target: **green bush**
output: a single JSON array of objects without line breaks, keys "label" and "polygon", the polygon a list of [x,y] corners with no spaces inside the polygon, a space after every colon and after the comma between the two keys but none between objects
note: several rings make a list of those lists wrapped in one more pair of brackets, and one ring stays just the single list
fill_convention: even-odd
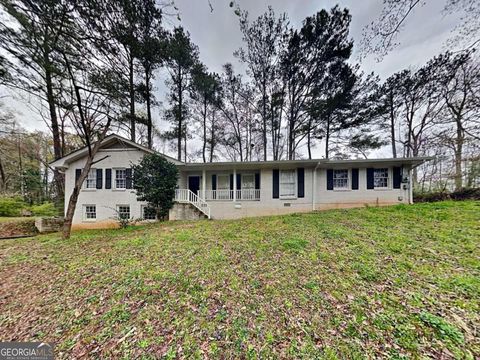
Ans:
[{"label": "green bush", "polygon": [[0,216],[9,217],[21,216],[21,210],[28,207],[27,206],[24,201],[20,197],[16,196],[0,196]]},{"label": "green bush", "polygon": [[54,204],[50,202],[48,202],[38,205],[34,205],[30,208],[33,215],[36,216],[55,216],[59,215],[59,213]]}]

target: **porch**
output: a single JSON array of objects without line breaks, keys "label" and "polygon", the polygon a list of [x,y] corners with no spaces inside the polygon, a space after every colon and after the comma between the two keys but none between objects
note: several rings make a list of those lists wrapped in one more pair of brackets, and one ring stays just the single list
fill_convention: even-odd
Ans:
[{"label": "porch", "polygon": [[260,170],[256,169],[239,171],[235,169],[229,170],[222,170],[203,170],[199,172],[190,171],[180,174],[179,189],[187,189],[204,201],[221,201],[229,202],[242,201],[261,201],[260,174]]}]

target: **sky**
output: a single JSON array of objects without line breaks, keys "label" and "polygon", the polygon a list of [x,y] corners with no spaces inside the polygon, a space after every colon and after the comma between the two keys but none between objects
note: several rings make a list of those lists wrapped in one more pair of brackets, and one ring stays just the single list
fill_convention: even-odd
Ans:
[{"label": "sky", "polygon": [[[304,18],[315,13],[323,8],[329,9],[336,5],[348,8],[352,16],[350,34],[354,41],[354,62],[360,62],[362,70],[368,73],[373,71],[383,79],[400,70],[410,67],[420,66],[436,55],[447,50],[446,41],[451,35],[451,31],[459,20],[455,15],[443,16],[442,11],[445,2],[441,0],[427,1],[425,5],[416,9],[407,20],[406,25],[397,40],[401,44],[379,63],[371,56],[361,60],[358,56],[358,46],[362,37],[362,29],[380,16],[383,0],[356,0],[346,1],[308,0],[273,0],[269,1],[253,0],[236,0],[236,4],[243,10],[247,10],[252,20],[266,11],[271,5],[277,14],[286,12],[292,26],[299,28]],[[239,72],[245,69],[233,56],[233,52],[242,46],[242,39],[238,24],[239,20],[233,9],[229,6],[230,0],[175,0],[180,16],[182,26],[190,33],[192,41],[199,47],[200,59],[211,71],[220,72],[223,64],[231,62]],[[46,130],[46,125],[40,116],[27,105],[28,99],[13,98],[3,91],[0,96],[8,96],[1,99],[8,109],[14,110],[23,127],[29,130],[37,129]],[[158,100],[162,101],[165,93],[165,73],[159,75],[155,82]],[[161,107],[154,110],[154,121],[162,130],[166,125],[161,119]],[[178,21],[171,17],[168,21],[170,26],[178,25]]]}]

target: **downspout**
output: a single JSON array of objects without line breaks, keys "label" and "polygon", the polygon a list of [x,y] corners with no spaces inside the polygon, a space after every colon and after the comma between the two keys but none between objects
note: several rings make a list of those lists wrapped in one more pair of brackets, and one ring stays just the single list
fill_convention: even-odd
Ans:
[{"label": "downspout", "polygon": [[420,163],[416,165],[410,167],[408,173],[409,181],[408,186],[409,184],[408,193],[408,202],[409,204],[413,204],[414,203],[413,198],[413,184],[412,179],[413,169],[414,169],[424,163]]},{"label": "downspout", "polygon": [[317,179],[317,169],[318,169],[320,165],[320,161],[319,161],[313,171],[312,175],[313,179],[312,184],[312,211],[315,211],[316,209],[315,198],[316,200],[316,191],[317,185],[316,187]]}]

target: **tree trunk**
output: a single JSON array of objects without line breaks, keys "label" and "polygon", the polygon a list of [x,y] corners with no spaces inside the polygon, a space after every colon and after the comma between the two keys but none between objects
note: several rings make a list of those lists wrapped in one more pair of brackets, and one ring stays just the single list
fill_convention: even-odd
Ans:
[{"label": "tree trunk", "polygon": [[94,158],[97,153],[104,138],[110,126],[110,119],[109,119],[102,133],[95,144],[93,148],[90,152],[85,165],[78,180],[75,182],[75,186],[69,199],[67,210],[65,215],[62,236],[63,239],[67,239],[70,237],[73,218],[80,190],[83,183],[89,172],[92,165],[104,159],[103,158],[98,160],[94,162]]},{"label": "tree trunk", "polygon": [[328,159],[329,159],[329,149],[330,131],[330,119],[328,116],[327,121],[327,123],[325,139],[325,158]]},{"label": "tree trunk", "polygon": [[[55,160],[61,158],[63,155],[63,143],[61,140],[61,136],[63,139],[64,133],[62,128],[62,135],[60,133],[53,90],[52,74],[50,68],[50,61],[47,54],[45,57],[45,70],[46,92],[47,100],[49,109],[51,126],[52,130],[54,152],[54,156]],[[54,170],[54,179],[56,186],[58,195],[63,198],[64,192],[64,185],[63,176],[58,170]]]},{"label": "tree trunk", "polygon": [[463,128],[461,124],[461,119],[457,116],[456,122],[457,124],[457,129],[456,133],[457,135],[455,141],[456,144],[455,149],[455,189],[457,190],[461,189],[463,185],[462,166],[463,149],[464,137]]},{"label": "tree trunk", "polygon": [[152,131],[153,125],[151,111],[151,102],[150,81],[150,73],[148,69],[145,69],[145,75],[146,95],[147,117],[147,138],[148,148],[152,150],[153,144],[153,140]]},{"label": "tree trunk", "polygon": [[130,108],[130,121],[131,135],[131,139],[134,143],[136,140],[136,130],[135,125],[136,127],[135,114],[135,100],[134,77],[134,67],[133,58],[131,54],[130,53],[129,66],[129,86]]},{"label": "tree trunk", "polygon": [[215,135],[216,137],[215,130],[215,109],[213,109],[212,112],[211,134],[210,139],[210,147],[209,162],[213,162],[214,153],[215,143],[216,142]]},{"label": "tree trunk", "polygon": [[307,141],[308,158],[311,159],[312,159],[311,148],[311,135],[312,129],[311,127],[312,121],[310,118],[308,126]]},{"label": "tree trunk", "polygon": [[177,123],[178,128],[177,141],[177,158],[180,162],[182,159],[182,140],[183,130],[182,125],[183,127],[182,110],[183,101],[182,94],[182,85],[181,72],[181,68],[182,67],[178,66],[177,80],[178,86],[178,100],[177,119],[178,125]]},{"label": "tree trunk", "polygon": [[262,86],[262,110],[263,130],[263,135],[262,133],[263,139],[263,143],[264,161],[267,161],[267,122],[266,118],[267,114],[267,103],[266,86],[265,81],[264,79]]},{"label": "tree trunk", "polygon": [[205,96],[204,97],[203,119],[203,143],[202,152],[203,162],[206,163],[206,158],[207,138],[207,100]]},{"label": "tree trunk", "polygon": [[394,105],[394,101],[393,92],[391,89],[390,94],[390,105],[389,103],[390,109],[390,126],[391,138],[392,154],[393,158],[397,158],[396,144],[395,131],[395,126]]}]

